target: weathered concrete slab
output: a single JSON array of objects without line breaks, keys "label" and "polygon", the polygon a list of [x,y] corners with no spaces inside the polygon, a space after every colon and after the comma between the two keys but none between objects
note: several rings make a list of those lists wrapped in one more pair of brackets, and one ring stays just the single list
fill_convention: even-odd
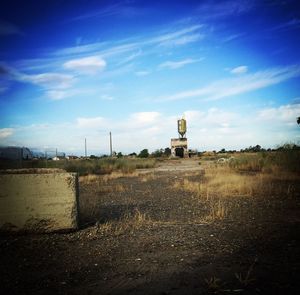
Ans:
[{"label": "weathered concrete slab", "polygon": [[0,174],[0,230],[5,231],[26,230],[30,231],[45,232],[72,229],[76,229],[78,225],[78,212],[77,208],[78,198],[78,183],[77,174],[73,173],[53,173],[15,174],[10,171],[9,174]]}]

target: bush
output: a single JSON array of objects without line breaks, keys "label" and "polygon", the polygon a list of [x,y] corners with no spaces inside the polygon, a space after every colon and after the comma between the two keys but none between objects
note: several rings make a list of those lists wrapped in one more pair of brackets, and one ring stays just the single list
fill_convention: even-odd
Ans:
[{"label": "bush", "polygon": [[148,158],[149,156],[149,154],[148,149],[144,149],[139,153],[138,157],[141,158]]}]

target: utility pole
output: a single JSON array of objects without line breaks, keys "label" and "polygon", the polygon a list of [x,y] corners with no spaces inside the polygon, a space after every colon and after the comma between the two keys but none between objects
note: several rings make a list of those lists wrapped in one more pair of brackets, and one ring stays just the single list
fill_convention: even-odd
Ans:
[{"label": "utility pole", "polygon": [[110,155],[112,158],[112,136],[110,131],[109,135],[110,133]]},{"label": "utility pole", "polygon": [[85,158],[87,158],[87,142],[85,137]]}]

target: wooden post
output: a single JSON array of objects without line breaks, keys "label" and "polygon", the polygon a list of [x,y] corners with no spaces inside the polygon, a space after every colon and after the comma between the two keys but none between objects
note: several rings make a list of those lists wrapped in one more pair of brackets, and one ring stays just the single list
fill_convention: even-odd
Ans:
[{"label": "wooden post", "polygon": [[112,158],[113,153],[112,155],[112,136],[110,131],[110,155]]}]

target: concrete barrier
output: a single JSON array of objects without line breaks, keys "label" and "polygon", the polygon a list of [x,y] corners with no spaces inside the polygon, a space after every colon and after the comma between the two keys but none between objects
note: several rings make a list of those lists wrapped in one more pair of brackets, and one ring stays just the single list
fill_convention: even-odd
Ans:
[{"label": "concrete barrier", "polygon": [[6,174],[0,174],[0,231],[10,231],[21,230],[41,232],[48,232],[62,230],[76,229],[78,225],[78,211],[77,207],[78,201],[78,181],[77,174],[73,173],[49,173],[49,170],[45,173],[25,174],[19,171]]}]

